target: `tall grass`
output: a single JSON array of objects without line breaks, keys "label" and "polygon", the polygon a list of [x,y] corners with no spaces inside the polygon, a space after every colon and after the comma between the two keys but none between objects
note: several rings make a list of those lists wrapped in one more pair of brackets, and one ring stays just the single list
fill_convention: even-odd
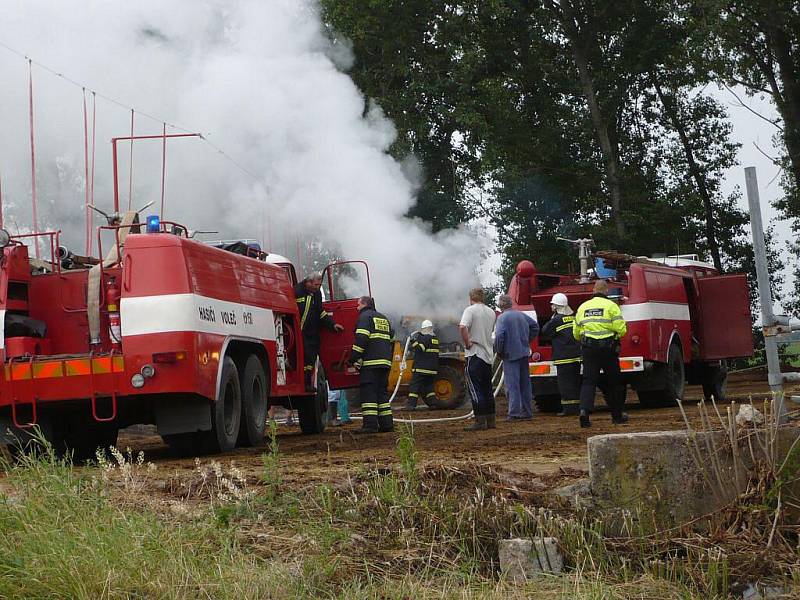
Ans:
[{"label": "tall grass", "polygon": [[[538,497],[520,500],[526,490],[512,489],[495,469],[476,463],[459,466],[421,466],[411,430],[401,430],[397,444],[398,468],[389,469],[374,465],[337,482],[297,490],[287,482],[275,432],[271,431],[260,484],[250,489],[241,474],[225,472],[219,463],[198,466],[188,480],[169,484],[166,491],[199,509],[175,515],[135,499],[148,495],[150,470],[142,458],[112,453],[113,461],[78,470],[43,444],[17,462],[3,464],[6,474],[0,497],[0,598],[397,598],[525,598],[538,595],[549,598],[723,598],[733,589],[732,573],[741,566],[718,539],[705,537],[688,527],[665,532],[654,529],[640,514],[625,513],[612,530],[603,514],[562,509]],[[558,538],[568,570],[564,575],[540,578],[517,588],[499,578],[497,543],[502,538],[552,536]]]}]

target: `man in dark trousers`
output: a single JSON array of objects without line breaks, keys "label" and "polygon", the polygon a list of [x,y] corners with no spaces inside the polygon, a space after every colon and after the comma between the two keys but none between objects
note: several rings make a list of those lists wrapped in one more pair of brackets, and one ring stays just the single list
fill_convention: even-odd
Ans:
[{"label": "man in dark trousers", "polygon": [[496,427],[496,406],[492,386],[492,366],[494,359],[492,338],[496,317],[495,311],[484,304],[485,294],[483,288],[474,288],[469,293],[470,305],[463,311],[459,326],[465,350],[466,363],[465,374],[473,405],[474,423],[464,430],[471,431],[479,431]]},{"label": "man in dark trousers", "polygon": [[359,313],[355,331],[355,339],[348,362],[360,370],[359,389],[363,419],[362,427],[357,433],[393,432],[393,421],[388,392],[388,383],[389,373],[392,363],[394,332],[388,319],[376,310],[373,298],[365,296],[359,298],[357,306]]},{"label": "man in dark trousers", "polygon": [[627,422],[628,418],[622,411],[623,399],[619,361],[620,339],[627,333],[627,327],[618,305],[607,297],[608,291],[608,282],[600,278],[594,285],[594,296],[579,306],[573,325],[573,337],[580,342],[583,367],[583,379],[580,398],[580,427],[590,427],[589,415],[593,411],[595,394],[601,370],[605,373],[608,389],[607,400],[610,406],[613,424],[621,424]]},{"label": "man in dark trousers", "polygon": [[313,391],[316,386],[312,380],[314,367],[320,350],[320,325],[336,332],[344,330],[341,325],[334,322],[330,314],[325,311],[322,305],[322,295],[320,290],[322,281],[321,275],[313,274],[304,278],[295,288],[296,300],[300,314],[304,353],[304,369],[306,390]]},{"label": "man in dark trousers", "polygon": [[409,388],[408,400],[403,410],[411,411],[415,410],[419,399],[423,399],[428,405],[435,398],[434,381],[438,371],[439,341],[434,332],[432,322],[426,319],[422,322],[420,332],[414,335],[410,346],[413,353],[412,377]]},{"label": "man in dark trousers", "polygon": [[551,300],[552,318],[542,327],[541,336],[550,339],[552,344],[552,356],[557,372],[557,380],[561,405],[558,416],[573,415],[578,414],[581,376],[581,345],[574,337],[573,332],[574,314],[568,303],[566,295],[562,293],[555,293]]}]

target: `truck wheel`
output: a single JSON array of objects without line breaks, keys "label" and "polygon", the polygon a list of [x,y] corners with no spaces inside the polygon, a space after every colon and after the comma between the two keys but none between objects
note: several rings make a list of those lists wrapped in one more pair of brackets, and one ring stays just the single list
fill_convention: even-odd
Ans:
[{"label": "truck wheel", "polygon": [[720,365],[708,366],[704,375],[702,386],[705,400],[709,402],[713,399],[716,403],[726,399],[727,383],[728,370],[725,362],[721,361]]},{"label": "truck wheel", "polygon": [[241,402],[241,387],[237,368],[232,358],[226,355],[223,362],[217,401],[211,404],[211,415],[212,429],[207,434],[208,444],[210,452],[225,452],[231,450],[235,447],[239,433],[242,409]]},{"label": "truck wheel", "polygon": [[556,394],[549,394],[545,395],[539,395],[535,396],[534,401],[536,407],[539,412],[546,413],[554,413],[558,412],[561,402],[560,395]]},{"label": "truck wheel", "polygon": [[325,421],[327,414],[327,383],[321,369],[318,369],[317,390],[316,395],[304,397],[297,406],[300,428],[302,433],[306,435],[310,435],[323,433],[326,425]]},{"label": "truck wheel", "polygon": [[676,399],[682,399],[684,394],[685,384],[685,368],[682,351],[678,344],[672,343],[668,352],[667,362],[663,366],[665,387],[660,390],[637,391],[641,405],[647,407],[671,406],[675,404]]},{"label": "truck wheel", "polygon": [[464,400],[465,383],[464,378],[463,369],[457,369],[450,365],[440,365],[434,381],[433,389],[436,395],[435,398],[424,398],[425,403],[432,409],[453,409],[457,408],[463,404]]},{"label": "truck wheel", "polygon": [[263,442],[265,434],[268,405],[269,387],[262,363],[256,355],[252,354],[248,356],[240,382],[241,390],[242,415],[237,444],[242,447],[258,446]]}]

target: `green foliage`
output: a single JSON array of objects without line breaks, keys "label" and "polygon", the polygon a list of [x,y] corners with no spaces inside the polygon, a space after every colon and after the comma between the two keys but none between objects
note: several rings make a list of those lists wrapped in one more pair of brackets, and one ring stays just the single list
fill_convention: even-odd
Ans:
[{"label": "green foliage", "polygon": [[599,247],[636,254],[699,253],[731,271],[752,266],[745,214],[737,208],[738,196],[722,197],[720,182],[736,161],[737,146],[730,141],[730,127],[724,107],[699,89],[715,77],[721,62],[706,49],[710,21],[690,3],[667,0],[627,0],[615,3],[571,0],[546,0],[542,2],[468,0],[456,3],[439,0],[322,0],[323,14],[335,40],[350,39],[355,60],[350,73],[370,102],[377,103],[399,128],[393,154],[402,160],[413,154],[422,170],[417,206],[411,211],[440,229],[478,216],[496,226],[504,278],[521,258],[530,258],[544,271],[575,269],[572,249],[554,238],[592,235]]}]

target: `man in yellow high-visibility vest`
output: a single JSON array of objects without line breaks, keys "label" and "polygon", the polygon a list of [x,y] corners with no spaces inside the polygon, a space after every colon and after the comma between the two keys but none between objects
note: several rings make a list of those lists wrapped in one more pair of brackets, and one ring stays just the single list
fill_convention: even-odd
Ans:
[{"label": "man in yellow high-visibility vest", "polygon": [[619,363],[620,340],[626,333],[627,327],[618,305],[607,297],[608,291],[608,282],[601,278],[594,284],[594,296],[582,304],[576,312],[573,327],[573,335],[581,344],[581,352],[583,367],[583,378],[580,397],[580,427],[587,427],[591,425],[589,416],[593,409],[595,393],[601,370],[605,373],[609,389],[607,399],[614,424],[621,424],[627,422],[628,418],[622,411],[623,404],[621,378]]}]

